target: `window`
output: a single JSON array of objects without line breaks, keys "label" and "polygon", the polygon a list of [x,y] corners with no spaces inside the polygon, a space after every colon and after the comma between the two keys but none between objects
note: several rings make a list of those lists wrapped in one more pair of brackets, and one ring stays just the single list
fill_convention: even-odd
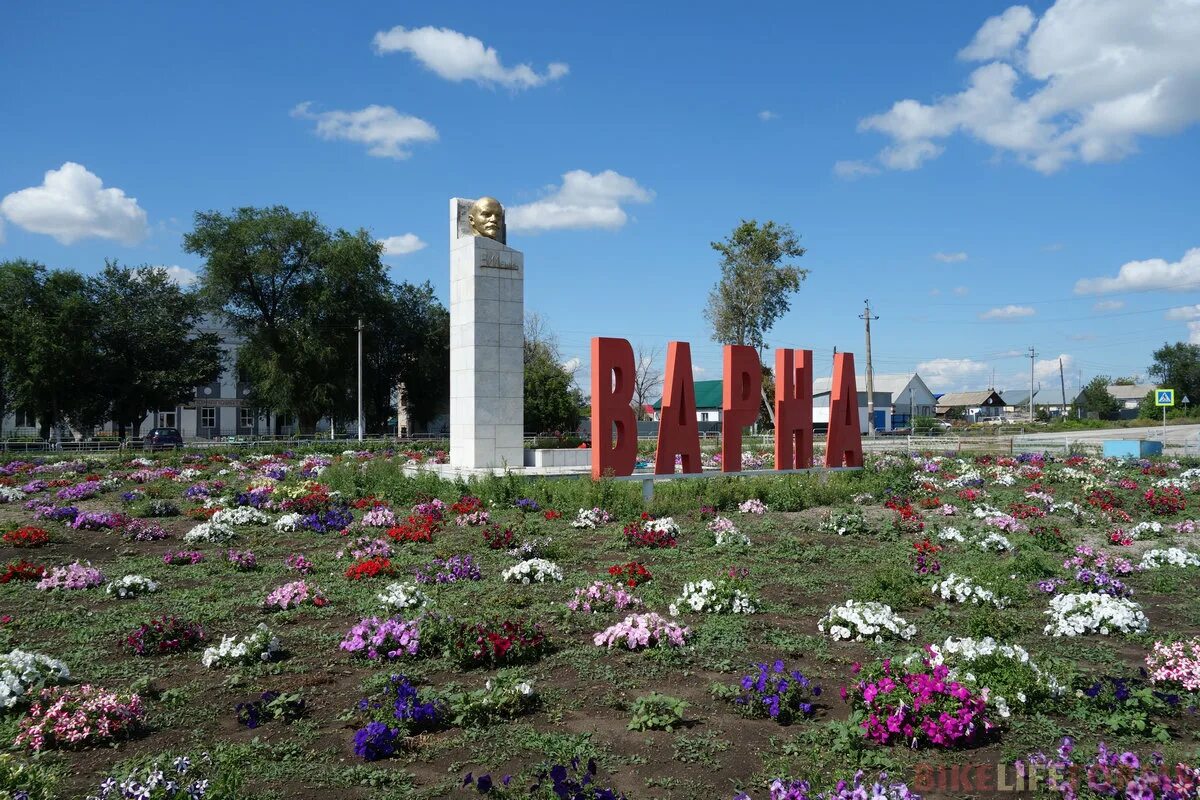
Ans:
[{"label": "window", "polygon": [[176,428],[176,411],[160,411],[158,414],[158,422],[157,427]]},{"label": "window", "polygon": [[20,428],[33,428],[37,427],[36,414],[26,411],[17,411],[15,414],[15,427]]},{"label": "window", "polygon": [[243,408],[239,408],[239,427],[248,429],[254,427],[256,420],[254,410],[249,408],[241,407]]},{"label": "window", "polygon": [[216,408],[212,406],[200,407],[200,426],[203,428],[216,428]]}]

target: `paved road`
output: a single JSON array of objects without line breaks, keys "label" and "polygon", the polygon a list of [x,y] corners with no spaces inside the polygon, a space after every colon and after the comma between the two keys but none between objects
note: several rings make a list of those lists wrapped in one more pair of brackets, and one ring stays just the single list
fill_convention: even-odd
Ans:
[{"label": "paved road", "polygon": [[[1025,434],[1019,438],[1028,441],[1048,440],[1053,441],[1071,440],[1142,439],[1164,441],[1162,427],[1148,427],[1146,428],[1126,428],[1099,430],[1092,430],[1052,433],[1037,433]],[[1165,445],[1169,447],[1197,447],[1200,443],[1200,424],[1174,425],[1166,427]]]}]

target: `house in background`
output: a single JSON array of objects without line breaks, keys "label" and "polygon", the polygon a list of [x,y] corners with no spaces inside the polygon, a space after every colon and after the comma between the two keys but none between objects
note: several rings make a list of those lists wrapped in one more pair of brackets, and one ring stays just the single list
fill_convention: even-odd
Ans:
[{"label": "house in background", "polygon": [[1118,401],[1119,406],[1118,419],[1132,419],[1138,416],[1141,404],[1147,395],[1154,391],[1157,387],[1151,384],[1136,384],[1134,385],[1110,385],[1106,387],[1109,394]]},{"label": "house in background", "polygon": [[[722,419],[723,380],[706,380],[704,381],[694,381],[694,389],[696,405],[696,416],[699,429],[702,433],[719,431]],[[662,397],[660,397],[650,408],[652,412],[652,420],[656,423],[661,420]]]},{"label": "house in background", "polygon": [[993,389],[974,391],[945,393],[937,398],[936,414],[942,418],[955,409],[961,410],[964,419],[971,422],[1003,416],[1005,403],[1003,398]]},{"label": "house in background", "polygon": [[[935,412],[936,398],[918,373],[890,375],[874,375],[873,380],[875,414],[874,429],[884,431],[909,427],[913,417],[933,417]],[[832,377],[815,379],[813,389],[813,422],[818,428],[827,426],[829,419],[830,393]],[[868,433],[866,381],[865,376],[859,374],[856,379],[862,433]]]}]

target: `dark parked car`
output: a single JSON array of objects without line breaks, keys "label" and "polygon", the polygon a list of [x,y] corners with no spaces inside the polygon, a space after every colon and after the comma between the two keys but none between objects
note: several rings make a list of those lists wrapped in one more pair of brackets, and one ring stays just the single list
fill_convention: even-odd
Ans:
[{"label": "dark parked car", "polygon": [[144,447],[151,450],[171,448],[169,449],[174,449],[182,447],[183,443],[182,437],[178,428],[154,428],[144,438]]}]

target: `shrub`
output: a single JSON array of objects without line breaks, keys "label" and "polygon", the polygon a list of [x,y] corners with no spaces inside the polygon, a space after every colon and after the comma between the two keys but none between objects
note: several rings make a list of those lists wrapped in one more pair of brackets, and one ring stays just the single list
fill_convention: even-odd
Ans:
[{"label": "shrub", "polygon": [[652,694],[642,696],[635,699],[631,707],[632,717],[627,726],[629,730],[643,731],[652,730],[663,730],[670,731],[682,725],[684,719],[683,712],[689,706],[684,700],[652,691]]},{"label": "shrub", "polygon": [[199,623],[174,616],[166,616],[153,619],[141,625],[125,637],[124,643],[127,649],[140,656],[181,652],[196,647],[206,639],[205,632]]}]

